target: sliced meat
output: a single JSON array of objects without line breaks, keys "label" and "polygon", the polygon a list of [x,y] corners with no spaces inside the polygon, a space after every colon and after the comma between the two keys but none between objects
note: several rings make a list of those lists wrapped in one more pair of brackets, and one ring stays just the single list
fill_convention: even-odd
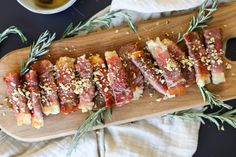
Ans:
[{"label": "sliced meat", "polygon": [[29,105],[31,110],[32,116],[32,126],[39,129],[39,128],[43,127],[44,123],[43,118],[42,108],[41,101],[39,85],[38,76],[36,72],[37,71],[31,70],[26,73],[25,78],[27,86],[27,89],[30,93],[30,99],[28,101],[28,107]]},{"label": "sliced meat", "polygon": [[167,46],[162,43],[158,37],[157,36],[156,41],[151,40],[147,41],[147,45],[148,49],[151,53],[153,57],[157,63],[159,67],[163,72],[163,75],[167,83],[169,93],[172,95],[177,95],[185,93],[185,85],[186,81],[183,76],[181,72],[181,69],[179,65],[171,56],[168,51]]},{"label": "sliced meat", "polygon": [[188,48],[188,52],[190,57],[193,58],[194,62],[194,66],[196,78],[196,83],[197,81],[198,86],[202,87],[211,82],[210,80],[210,76],[209,72],[207,68],[208,64],[206,51],[203,44],[200,39],[199,34],[196,32],[189,32],[184,35],[184,39]]},{"label": "sliced meat", "polygon": [[212,28],[210,29],[204,30],[204,34],[205,42],[207,48],[206,50],[208,57],[208,58],[210,61],[210,69],[212,77],[212,80],[213,84],[219,84],[223,82],[225,82],[224,68],[223,57],[222,34],[222,30],[219,28]]},{"label": "sliced meat", "polygon": [[75,88],[75,81],[76,83],[75,76],[75,67],[74,65],[75,59],[67,57],[61,57],[57,60],[56,65],[56,79],[58,86],[58,94],[60,102],[61,112],[65,114],[72,113],[70,112],[75,112],[78,110],[79,100],[77,96],[74,92]]},{"label": "sliced meat", "polygon": [[113,91],[113,95],[117,106],[121,106],[130,102],[133,98],[133,93],[132,93],[128,78],[128,75],[119,57],[116,52],[117,51],[109,51],[105,52],[105,57],[108,67],[109,75],[108,73],[110,85]]},{"label": "sliced meat", "polygon": [[137,66],[142,73],[145,79],[146,80],[150,83],[155,90],[164,95],[169,95],[168,90],[168,88],[164,79],[161,78],[161,75],[160,70],[155,67],[153,61],[152,63],[152,59],[147,54],[142,51],[136,51],[132,53],[130,57],[131,57],[131,61]]},{"label": "sliced meat", "polygon": [[13,106],[17,122],[17,125],[20,126],[24,124],[29,125],[31,124],[31,114],[29,109],[27,105],[27,100],[24,93],[23,93],[19,78],[19,74],[15,72],[11,72],[9,73],[3,77],[3,79],[7,87],[7,93],[9,100],[9,101]]},{"label": "sliced meat", "polygon": [[31,65],[31,68],[37,72],[39,80],[39,84],[41,91],[41,101],[43,112],[46,115],[52,114],[56,114],[60,113],[60,108],[59,101],[57,93],[57,87],[54,76],[53,75],[54,71],[53,70],[53,64],[48,60],[41,60],[36,62]]},{"label": "sliced meat", "polygon": [[118,54],[120,57],[122,61],[123,65],[125,68],[127,72],[131,89],[133,93],[133,98],[134,100],[138,100],[143,93],[144,85],[144,80],[141,71],[134,65],[130,59],[130,55],[131,53],[136,51],[137,50],[137,46],[134,44],[128,44],[124,46],[123,46],[118,50]]},{"label": "sliced meat", "polygon": [[78,71],[79,78],[76,82],[76,89],[74,90],[77,95],[78,93],[80,97],[80,101],[79,108],[83,111],[81,112],[86,112],[92,110],[94,105],[93,99],[95,95],[95,88],[93,80],[93,68],[90,62],[86,59],[85,55],[84,55],[77,58],[77,62],[75,66],[77,73]]},{"label": "sliced meat", "polygon": [[98,55],[94,55],[90,57],[89,58],[89,59],[93,67],[93,71],[94,79],[95,84],[99,93],[100,94],[101,94],[104,99],[105,104],[106,108],[110,108],[115,104],[115,100],[114,99],[112,90],[109,84],[108,74],[108,70],[103,59]]},{"label": "sliced meat", "polygon": [[163,39],[162,41],[167,47],[168,51],[173,59],[178,62],[178,63],[181,67],[181,71],[185,80],[186,80],[186,85],[187,87],[193,85],[196,81],[194,67],[194,63],[193,59],[180,49],[181,48],[177,46],[176,43],[168,39]]}]

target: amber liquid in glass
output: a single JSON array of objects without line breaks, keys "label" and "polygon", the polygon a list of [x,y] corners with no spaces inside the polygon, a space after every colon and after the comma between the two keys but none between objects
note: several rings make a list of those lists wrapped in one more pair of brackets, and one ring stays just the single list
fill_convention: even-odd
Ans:
[{"label": "amber liquid in glass", "polygon": [[34,3],[38,6],[45,8],[54,9],[52,8],[57,8],[67,3],[69,0],[34,0]]}]

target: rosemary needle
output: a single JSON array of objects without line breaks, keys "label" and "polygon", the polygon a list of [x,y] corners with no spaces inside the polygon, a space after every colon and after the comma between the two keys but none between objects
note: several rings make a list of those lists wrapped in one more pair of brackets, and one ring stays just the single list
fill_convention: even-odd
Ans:
[{"label": "rosemary needle", "polygon": [[233,109],[232,108],[231,106],[226,104],[222,101],[219,98],[219,96],[209,91],[206,87],[202,87],[198,86],[199,88],[204,101],[204,102],[209,103],[210,107],[213,108],[214,106],[221,107],[229,109]]},{"label": "rosemary needle", "polygon": [[15,26],[10,26],[10,27],[6,29],[6,30],[1,33],[0,34],[0,43],[7,38],[8,38],[8,35],[11,34],[15,34],[19,35],[20,38],[23,43],[26,43],[27,41],[27,39],[24,35],[21,30],[20,30]]},{"label": "rosemary needle", "polygon": [[110,27],[111,20],[118,17],[124,17],[127,21],[129,26],[133,32],[137,32],[136,28],[133,23],[132,24],[131,18],[128,14],[121,11],[122,10],[116,10],[118,11],[113,11],[109,12],[104,15],[103,16],[91,19],[85,22],[80,22],[75,26],[73,26],[73,23],[70,23],[66,29],[62,36],[62,38],[70,37],[76,35],[78,35],[82,33],[87,33],[93,31],[95,28],[103,26]]},{"label": "rosemary needle", "polygon": [[[188,29],[184,32],[186,33],[191,32],[195,30],[200,28],[204,28],[208,26],[208,22],[210,22],[213,17],[213,13],[217,10],[217,6],[218,0],[212,0],[212,3],[208,8],[207,3],[208,5],[208,0],[206,0],[201,6],[199,10],[197,15],[192,17],[192,18],[189,24]],[[178,36],[177,43],[181,42],[183,39],[183,34],[179,33]]]},{"label": "rosemary needle", "polygon": [[210,113],[205,113],[203,112],[207,110],[207,107],[205,107],[201,110],[196,110],[192,109],[176,112],[171,115],[167,115],[173,117],[177,117],[182,119],[189,120],[196,119],[201,121],[201,123],[205,124],[204,119],[210,120],[209,121],[214,123],[218,129],[219,130],[224,130],[222,124],[226,123],[233,127],[234,128],[236,128],[236,109],[231,110],[224,113],[221,113],[222,109],[216,112]]},{"label": "rosemary needle", "polygon": [[67,157],[70,157],[72,153],[77,146],[80,139],[84,134],[92,128],[99,124],[102,124],[104,121],[104,117],[103,117],[105,110],[106,112],[106,107],[104,107],[90,114],[83,123],[78,129],[72,140],[72,144],[71,144],[67,153]]},{"label": "rosemary needle", "polygon": [[21,71],[20,73],[22,77],[26,72],[28,72],[30,68],[30,64],[38,60],[38,56],[39,57],[47,53],[48,51],[48,49],[47,49],[51,44],[51,43],[55,38],[55,33],[52,34],[54,35],[49,35],[51,34],[47,31],[45,31],[45,32],[41,34],[36,42],[32,44],[29,55],[28,54],[28,58],[25,64],[24,60],[21,61]]}]

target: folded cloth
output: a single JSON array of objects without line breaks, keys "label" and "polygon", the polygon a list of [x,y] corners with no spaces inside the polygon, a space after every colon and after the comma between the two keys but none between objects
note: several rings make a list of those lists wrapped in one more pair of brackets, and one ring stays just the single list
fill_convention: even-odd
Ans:
[{"label": "folded cloth", "polygon": [[118,126],[112,126],[105,129],[104,140],[105,157],[168,157],[191,157],[196,150],[198,141],[198,133],[200,125],[199,121],[191,121],[184,120],[177,118],[171,118],[167,116],[161,118],[157,117]]},{"label": "folded cloth", "polygon": [[[102,130],[97,134],[93,131],[89,132],[80,141],[76,150],[72,155],[75,157],[95,157],[99,156],[104,157],[169,157],[191,157],[197,148],[198,134],[200,125],[200,121],[190,121],[177,118],[171,118],[167,116],[162,117],[156,117],[131,123],[129,123],[117,126],[112,126]],[[107,8],[94,16],[99,16],[110,10],[108,9],[114,10],[121,9],[127,11],[131,15],[133,20],[136,21],[154,17],[160,17],[162,14],[167,15],[172,11],[188,10],[200,5],[204,0],[134,0],[113,0],[110,8]],[[0,131],[0,151],[1,157],[7,157],[11,156],[18,157],[64,157],[72,139],[72,136],[50,140],[42,142],[28,143],[15,140],[4,133]],[[113,22],[114,25],[118,25],[125,21],[122,19],[115,19]],[[223,0],[227,2],[232,0]]]},{"label": "folded cloth", "polygon": [[[0,131],[0,156],[3,157],[8,157],[12,156],[17,157],[66,157],[66,154],[72,140],[72,136],[45,141],[39,142],[30,143],[18,141]],[[72,157],[98,157],[98,147],[96,137],[96,133],[92,131],[86,134],[79,142],[77,149],[73,152]]]}]

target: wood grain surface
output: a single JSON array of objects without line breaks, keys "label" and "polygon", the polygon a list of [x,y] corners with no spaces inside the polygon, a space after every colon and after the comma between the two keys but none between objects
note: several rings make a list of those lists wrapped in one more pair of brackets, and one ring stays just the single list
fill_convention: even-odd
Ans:
[{"label": "wood grain surface", "polygon": [[[91,33],[87,35],[75,37],[57,41],[52,44],[50,48],[50,53],[43,58],[49,58],[53,63],[61,56],[77,57],[85,53],[98,53],[102,54],[106,51],[116,49],[125,44],[138,42],[139,47],[143,47],[148,39],[152,39],[158,36],[162,38],[167,37],[171,39],[176,39],[178,32],[184,32],[191,18],[196,13],[195,12],[154,20],[145,21],[137,24],[139,36],[131,31],[127,26],[123,26]],[[10,71],[19,71],[21,58],[26,59],[29,52],[29,48],[23,48],[9,53],[0,60],[0,102],[3,106],[0,110],[0,128],[9,135],[19,140],[30,142],[46,140],[59,137],[70,135],[74,133],[88,115],[80,112],[74,113],[66,116],[61,114],[58,115],[45,117],[45,126],[39,130],[36,129],[30,126],[25,126],[17,127],[14,112],[7,108],[4,99],[6,96],[6,88],[2,80],[3,76]],[[187,109],[204,105],[201,95],[196,85],[188,88],[186,94],[170,99],[159,102],[157,100],[161,96],[150,89],[146,89],[144,95],[140,100],[132,102],[124,106],[114,108],[112,122],[107,117],[104,125],[93,128],[102,128],[111,125],[116,125],[155,116],[162,115],[176,111]],[[214,20],[210,23],[210,27],[219,27],[223,29],[224,45],[229,38],[236,37],[236,3],[222,4],[214,15]],[[223,100],[226,100],[236,98],[236,63],[225,58],[226,61],[232,65],[232,69],[226,71],[226,78],[227,82],[220,85],[208,85],[209,89],[220,95]],[[151,92],[154,96],[149,96]]]}]

